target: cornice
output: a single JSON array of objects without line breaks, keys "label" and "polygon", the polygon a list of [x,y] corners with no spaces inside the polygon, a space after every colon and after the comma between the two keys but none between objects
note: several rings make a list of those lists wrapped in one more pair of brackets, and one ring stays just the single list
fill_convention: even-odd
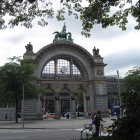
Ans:
[{"label": "cornice", "polygon": [[44,55],[46,55],[51,52],[60,49],[58,50],[63,50],[74,51],[78,54],[79,54],[85,57],[90,64],[93,64],[94,62],[94,58],[87,50],[80,46],[74,43],[70,42],[62,42],[56,43],[58,42],[54,43],[53,43],[46,46],[41,49],[35,54],[36,56],[35,60],[38,61],[44,57]]}]

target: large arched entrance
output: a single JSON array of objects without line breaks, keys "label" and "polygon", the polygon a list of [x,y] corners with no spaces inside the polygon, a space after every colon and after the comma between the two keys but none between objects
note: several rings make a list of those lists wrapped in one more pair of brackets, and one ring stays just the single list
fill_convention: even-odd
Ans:
[{"label": "large arched entrance", "polygon": [[[86,114],[93,111],[97,110],[101,110],[103,112],[107,111],[107,102],[106,81],[104,77],[104,68],[105,64],[103,63],[103,59],[100,55],[98,50],[94,47],[93,52],[93,56],[86,50],[82,47],[72,42],[63,41],[55,42],[46,46],[41,49],[36,53],[30,52],[27,51],[24,55],[24,58],[30,63],[36,63],[37,67],[34,74],[37,79],[38,84],[43,87],[44,90],[41,97],[39,98],[41,103],[41,112],[46,111],[58,113],[62,115],[66,112],[70,112],[75,113],[77,110],[82,111]],[[78,95],[80,95],[79,90],[83,94],[81,95],[82,99],[80,104],[80,99],[78,102]]]}]

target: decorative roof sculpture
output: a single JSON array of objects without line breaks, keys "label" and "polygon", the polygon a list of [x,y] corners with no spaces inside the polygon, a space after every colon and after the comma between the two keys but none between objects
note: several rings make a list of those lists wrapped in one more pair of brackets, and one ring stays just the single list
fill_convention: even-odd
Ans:
[{"label": "decorative roof sculpture", "polygon": [[30,43],[25,46],[26,50],[26,53],[33,53],[33,47],[31,43],[32,42],[28,42]]},{"label": "decorative roof sculpture", "polygon": [[93,55],[96,57],[100,57],[99,51],[98,47],[97,50],[95,46],[93,50]]},{"label": "decorative roof sculpture", "polygon": [[73,42],[72,35],[69,31],[67,34],[66,29],[66,27],[65,22],[61,32],[59,32],[57,31],[52,34],[56,34],[54,38],[53,42],[60,41],[68,41],[69,43],[69,41],[72,42]]}]

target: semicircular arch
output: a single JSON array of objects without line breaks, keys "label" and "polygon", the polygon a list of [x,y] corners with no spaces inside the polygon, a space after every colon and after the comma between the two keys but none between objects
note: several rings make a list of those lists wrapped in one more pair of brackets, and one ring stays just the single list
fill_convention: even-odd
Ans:
[{"label": "semicircular arch", "polygon": [[[57,74],[57,78],[62,78],[71,79],[69,78],[76,79],[88,79],[88,73],[86,69],[82,63],[78,60],[72,56],[66,55],[59,55],[55,56],[51,58],[47,61],[46,61],[42,67],[40,75],[41,78],[54,79]],[[55,64],[57,61],[57,67]]]},{"label": "semicircular arch", "polygon": [[47,64],[50,60],[63,58],[67,60],[71,60],[72,59],[74,63],[78,66],[80,66],[80,70],[82,70],[82,71],[86,77],[87,78],[91,78],[92,73],[91,68],[91,62],[93,65],[94,61],[92,55],[83,48],[77,45],[72,43],[73,44],[69,44],[63,43],[65,44],[51,44],[45,47],[38,52],[35,59],[38,65],[37,70],[36,68],[36,73],[35,73],[38,78],[41,78],[41,73],[46,64]]}]

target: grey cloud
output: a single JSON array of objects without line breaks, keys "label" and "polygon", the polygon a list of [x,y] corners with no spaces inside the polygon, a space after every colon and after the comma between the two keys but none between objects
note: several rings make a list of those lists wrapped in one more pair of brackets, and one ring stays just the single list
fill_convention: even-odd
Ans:
[{"label": "grey cloud", "polygon": [[107,56],[104,56],[104,62],[109,65],[106,66],[106,70],[112,70],[112,71],[114,70],[124,68],[132,65],[136,66],[134,65],[140,65],[140,49],[130,49],[125,51],[119,52],[117,52]]},{"label": "grey cloud", "polygon": [[132,29],[132,25],[130,25],[128,26],[126,31],[122,31],[119,27],[115,26],[112,27],[102,28],[101,25],[95,25],[94,29],[91,31],[91,33],[95,39],[100,40],[104,40],[108,39],[109,40],[113,38],[124,36],[131,32],[132,31],[134,31],[134,29]]},{"label": "grey cloud", "polygon": [[20,36],[19,34],[17,35],[9,36],[4,39],[5,42],[10,42],[14,44],[15,43],[21,42],[23,39],[24,41],[25,35],[21,34]]}]

